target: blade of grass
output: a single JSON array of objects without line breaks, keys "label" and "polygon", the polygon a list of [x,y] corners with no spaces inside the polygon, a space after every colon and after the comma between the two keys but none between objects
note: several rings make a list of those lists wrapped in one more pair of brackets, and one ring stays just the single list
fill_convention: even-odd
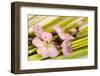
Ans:
[{"label": "blade of grass", "polygon": [[43,25],[43,29],[48,32],[53,32],[54,30],[52,27],[56,25],[58,25],[63,21],[69,17],[61,16],[59,16],[59,18],[55,20],[50,22],[50,23],[45,24],[47,25]]},{"label": "blade of grass", "polygon": [[29,22],[29,28],[33,25],[35,24],[48,17],[49,16],[42,16],[40,17],[34,21],[33,20],[30,24]]},{"label": "blade of grass", "polygon": [[73,48],[73,50],[80,48],[87,46],[88,48],[88,44],[86,43],[81,45],[80,45]]},{"label": "blade of grass", "polygon": [[37,48],[33,48],[33,49],[28,50],[28,55],[32,53],[36,52]]},{"label": "blade of grass", "polygon": [[62,28],[62,31],[68,30],[72,28],[77,26],[78,28],[79,25],[77,23],[85,18],[77,18],[77,19],[72,22],[71,22]]},{"label": "blade of grass", "polygon": [[69,18],[65,20],[59,24],[62,28],[63,27],[68,24],[72,22],[78,18],[79,17],[69,17]]},{"label": "blade of grass", "polygon": [[32,42],[28,42],[28,46],[32,45]]},{"label": "blade of grass", "polygon": [[35,16],[35,17],[30,20],[29,19],[29,24],[30,24],[40,18],[42,16]]},{"label": "blade of grass", "polygon": [[76,44],[73,44],[72,47],[73,48],[83,44],[87,44],[88,42],[88,40],[85,40]]},{"label": "blade of grass", "polygon": [[88,18],[87,16],[84,20],[83,18],[83,22],[88,23]]},{"label": "blade of grass", "polygon": [[86,27],[81,28],[78,33],[77,37],[79,38],[85,36],[89,35],[88,34],[88,26],[84,26]]},{"label": "blade of grass", "polygon": [[30,20],[36,17],[36,15],[28,15],[28,20]]},{"label": "blade of grass", "polygon": [[72,45],[73,45],[86,40],[89,38],[87,36],[73,41],[72,40]]},{"label": "blade of grass", "polygon": [[29,47],[28,45],[28,50],[32,49],[33,47],[34,49],[34,45],[30,45]]},{"label": "blade of grass", "polygon": [[50,25],[48,22],[47,24],[49,25],[44,25],[43,29],[48,32],[53,32],[54,31],[52,27],[50,26],[60,25],[62,27],[67,24],[73,21],[79,17],[70,17],[64,16],[60,16],[60,18],[56,21],[51,22]]},{"label": "blade of grass", "polygon": [[36,55],[32,55],[28,57],[29,62],[30,61],[39,60],[44,59],[38,54],[34,54]]},{"label": "blade of grass", "polygon": [[58,21],[62,20],[62,19],[67,17],[63,16],[58,16],[57,18],[43,25],[43,28],[46,29],[48,27],[50,27],[55,24],[59,22]]}]

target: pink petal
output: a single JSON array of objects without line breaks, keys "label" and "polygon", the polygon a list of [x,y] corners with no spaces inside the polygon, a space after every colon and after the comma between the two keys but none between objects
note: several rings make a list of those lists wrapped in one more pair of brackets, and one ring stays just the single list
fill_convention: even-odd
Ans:
[{"label": "pink petal", "polygon": [[70,41],[64,40],[61,45],[62,47],[62,51],[64,56],[69,56],[70,55],[70,51],[72,51],[71,45]]},{"label": "pink petal", "polygon": [[65,33],[67,34],[63,33],[59,36],[61,36],[63,40],[70,40],[74,39],[74,37],[67,33]]},{"label": "pink petal", "polygon": [[56,32],[59,33],[61,32],[61,27],[57,25],[53,27]]},{"label": "pink petal", "polygon": [[58,56],[59,52],[58,51],[54,46],[55,45],[47,45],[50,47],[44,47],[38,48],[37,53],[41,55],[43,59],[44,58],[51,57],[53,58],[57,56]]},{"label": "pink petal", "polygon": [[41,34],[44,32],[42,28],[38,25],[34,25],[36,26],[33,26],[33,30],[36,35],[36,36],[41,38]]},{"label": "pink petal", "polygon": [[49,57],[47,49],[44,47],[40,47],[42,48],[38,48],[37,53],[41,55],[43,57],[41,58],[45,58]]},{"label": "pink petal", "polygon": [[69,40],[73,39],[73,38],[70,34],[62,32],[61,31],[61,30],[60,26],[54,26],[54,30],[58,33],[59,37],[63,40]]},{"label": "pink petal", "polygon": [[59,55],[59,53],[55,46],[54,45],[50,45],[48,49],[48,52],[50,53],[48,53],[50,57],[54,58],[55,57]]},{"label": "pink petal", "polygon": [[43,32],[42,35],[42,39],[45,41],[47,41],[52,39],[52,34],[47,32]]},{"label": "pink petal", "polygon": [[40,47],[44,47],[44,43],[37,37],[36,37],[32,40],[32,44],[39,48]]}]

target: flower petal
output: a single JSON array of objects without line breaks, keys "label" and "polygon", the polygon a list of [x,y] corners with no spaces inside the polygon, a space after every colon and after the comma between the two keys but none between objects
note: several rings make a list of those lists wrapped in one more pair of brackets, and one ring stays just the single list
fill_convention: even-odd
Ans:
[{"label": "flower petal", "polygon": [[41,58],[45,58],[49,57],[48,53],[47,48],[43,47],[39,48],[38,47],[37,53],[41,55],[43,57]]},{"label": "flower petal", "polygon": [[33,30],[37,37],[41,38],[41,34],[44,32],[42,28],[38,25],[34,25],[36,26],[33,26]]},{"label": "flower petal", "polygon": [[48,55],[53,58],[59,55],[59,53],[55,46],[53,45],[49,45],[48,51]]},{"label": "flower petal", "polygon": [[54,30],[58,33],[59,37],[63,40],[70,40],[74,39],[72,35],[71,37],[71,35],[67,33],[61,32],[61,30],[60,26],[56,25],[54,28]]},{"label": "flower petal", "polygon": [[71,51],[72,51],[71,44],[71,42],[70,41],[64,40],[61,45],[62,47],[62,51],[64,56],[69,56]]},{"label": "flower petal", "polygon": [[48,41],[52,39],[52,34],[47,32],[43,32],[42,34],[42,38],[44,41]]},{"label": "flower petal", "polygon": [[61,27],[57,25],[56,25],[53,27],[56,32],[59,33],[61,32]]},{"label": "flower petal", "polygon": [[32,44],[39,48],[42,47],[44,47],[44,43],[37,37],[36,37],[32,40]]}]

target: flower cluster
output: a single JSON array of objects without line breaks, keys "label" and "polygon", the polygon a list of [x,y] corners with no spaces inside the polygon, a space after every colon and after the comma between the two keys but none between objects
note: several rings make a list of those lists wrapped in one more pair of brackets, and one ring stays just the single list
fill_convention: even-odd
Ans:
[{"label": "flower cluster", "polygon": [[[52,33],[47,32],[43,30],[41,26],[37,25],[36,25],[34,26],[33,27],[33,32],[34,32],[36,36],[37,37],[33,38],[32,43],[34,45],[38,48],[37,51],[37,53],[41,55],[42,58],[46,58],[49,57],[53,58],[59,55],[60,54],[58,48],[57,50],[57,46],[54,44],[53,39]],[[64,32],[62,31],[60,26],[56,25],[53,27],[54,30],[62,41],[60,45],[60,47],[63,49],[61,50],[64,56],[66,56],[70,55],[70,54],[72,50],[71,44],[71,40],[75,38],[71,35],[74,34],[78,33],[77,32],[77,29],[73,28],[75,29],[71,29],[71,31],[70,31],[72,34],[67,33],[69,32]]]}]

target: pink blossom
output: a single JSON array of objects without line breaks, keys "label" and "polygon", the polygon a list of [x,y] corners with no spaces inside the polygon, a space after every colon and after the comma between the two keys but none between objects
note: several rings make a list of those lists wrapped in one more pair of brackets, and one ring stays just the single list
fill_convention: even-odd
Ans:
[{"label": "pink blossom", "polygon": [[53,27],[54,29],[57,33],[61,33],[61,27],[57,25],[56,25]]},{"label": "pink blossom", "polygon": [[61,45],[62,47],[62,51],[64,55],[65,56],[69,56],[71,51],[72,51],[71,44],[71,42],[66,40],[64,40]]},{"label": "pink blossom", "polygon": [[44,58],[45,58],[49,57],[47,49],[45,46],[44,42],[42,41],[37,37],[35,37],[32,41],[33,45],[34,45],[38,48],[37,51],[38,55],[39,54]]},{"label": "pink blossom", "polygon": [[47,32],[43,32],[42,34],[42,38],[44,41],[48,41],[52,39],[52,34]]},{"label": "pink blossom", "polygon": [[49,44],[48,52],[50,53],[48,53],[50,57],[54,58],[55,57],[59,55],[59,53],[55,46],[52,44],[50,46]]},{"label": "pink blossom", "polygon": [[37,53],[41,55],[43,57],[41,58],[45,58],[49,57],[47,48],[45,47],[40,47],[39,49],[38,47]]},{"label": "pink blossom", "polygon": [[73,36],[70,35],[70,34],[62,32],[61,27],[57,25],[55,27],[54,25],[54,30],[58,33],[59,37],[63,40],[70,40],[74,39]]},{"label": "pink blossom", "polygon": [[44,43],[37,37],[36,37],[32,40],[32,44],[39,48],[42,47],[44,47]]},{"label": "pink blossom", "polygon": [[43,59],[44,58],[51,57],[56,57],[59,53],[55,46],[52,44],[48,43],[44,41],[42,41],[37,37],[36,37],[32,40],[33,46],[34,44],[37,48],[38,47],[37,53],[41,55]]},{"label": "pink blossom", "polygon": [[51,40],[52,38],[52,34],[44,31],[43,30],[39,25],[35,25],[34,27],[33,25],[33,31],[35,32],[36,36],[45,41]]},{"label": "pink blossom", "polygon": [[42,28],[38,25],[34,25],[36,26],[33,26],[33,30],[36,36],[40,38],[41,38],[42,33],[44,32]]}]

